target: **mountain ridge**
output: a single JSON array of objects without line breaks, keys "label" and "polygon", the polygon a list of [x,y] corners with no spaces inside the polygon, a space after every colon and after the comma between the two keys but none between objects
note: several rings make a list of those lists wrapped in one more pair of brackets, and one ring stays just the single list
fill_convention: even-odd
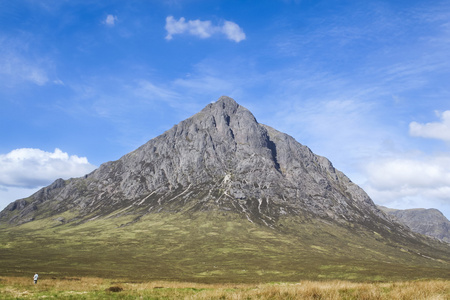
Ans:
[{"label": "mountain ridge", "polygon": [[[31,196],[11,203],[0,214],[0,246],[4,254],[0,259],[0,267],[12,274],[30,267],[28,257],[36,258],[34,266],[62,274],[74,272],[84,275],[113,273],[116,266],[134,278],[136,270],[152,270],[153,278],[192,280],[225,280],[229,281],[282,280],[333,278],[379,280],[383,278],[450,278],[450,249],[448,245],[415,233],[378,209],[368,195],[324,157],[317,155],[290,136],[258,122],[251,112],[229,97],[221,97],[194,115],[117,160],[105,163],[86,176],[65,180],[59,179]],[[402,269],[410,270],[406,276]]]},{"label": "mountain ridge", "polygon": [[430,209],[418,208],[399,210],[401,209],[393,209],[382,206],[378,206],[381,210],[394,217],[395,219],[409,227],[412,231],[432,237],[448,243],[450,243],[450,222],[438,209]]},{"label": "mountain ridge", "polygon": [[[9,205],[5,210],[11,212],[21,208],[21,217],[11,218],[7,221],[13,224],[15,219],[20,218],[22,223],[33,219],[32,215],[39,211],[38,207],[56,195],[52,210],[59,212],[64,208],[64,202],[69,210],[77,206],[80,211],[91,213],[101,206],[104,210],[106,205],[119,208],[134,199],[134,205],[140,207],[150,202],[160,195],[176,194],[178,190],[182,193],[190,193],[189,188],[195,185],[206,185],[218,194],[218,188],[224,191],[219,199],[230,198],[233,206],[240,207],[239,199],[251,201],[248,206],[260,209],[268,206],[268,201],[278,204],[287,204],[286,208],[293,210],[305,209],[322,217],[330,217],[336,220],[357,219],[363,223],[366,214],[372,214],[385,221],[390,222],[376,207],[368,195],[341,172],[335,169],[328,159],[314,154],[308,147],[302,145],[289,136],[266,125],[259,124],[250,112],[230,98],[223,95],[217,102],[208,105],[198,113],[185,120],[116,161],[103,164],[97,169],[82,178],[66,180],[58,179],[51,185],[35,193],[30,207],[23,199]],[[245,208],[241,207],[247,218],[251,219]],[[160,204],[164,199],[164,195],[155,201]],[[1,213],[0,221],[5,220],[5,213]],[[262,217],[263,222],[268,222],[267,218]],[[102,199],[109,200],[105,204]],[[274,210],[270,214],[277,214]],[[216,182],[221,182],[218,187]]]}]

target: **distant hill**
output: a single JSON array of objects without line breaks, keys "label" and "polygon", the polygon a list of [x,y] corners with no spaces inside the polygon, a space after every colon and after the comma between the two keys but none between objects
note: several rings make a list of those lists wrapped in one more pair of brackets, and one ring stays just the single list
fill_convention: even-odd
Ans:
[{"label": "distant hill", "polygon": [[204,109],[116,161],[103,163],[97,170],[80,178],[60,179],[27,198],[14,201],[0,213],[0,268],[3,274],[21,274],[30,270],[62,275],[69,274],[203,281],[294,281],[302,279],[333,279],[380,280],[426,278],[450,278],[450,246],[416,233],[379,210],[367,194],[344,174],[334,168],[329,160],[316,154],[290,136],[258,122],[251,112],[228,97],[222,97],[217,101],[207,105]]},{"label": "distant hill", "polygon": [[398,220],[409,227],[412,231],[419,233],[450,243],[450,222],[439,210],[435,209],[425,209],[421,208],[401,210],[388,208],[383,206],[378,206],[381,210],[393,216]]}]

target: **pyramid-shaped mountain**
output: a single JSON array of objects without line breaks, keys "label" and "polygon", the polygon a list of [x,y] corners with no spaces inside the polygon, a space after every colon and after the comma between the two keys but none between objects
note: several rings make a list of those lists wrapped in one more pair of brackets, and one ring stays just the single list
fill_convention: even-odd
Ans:
[{"label": "pyramid-shaped mountain", "polygon": [[[161,279],[246,281],[265,280],[297,280],[301,278],[363,278],[373,280],[400,278],[450,278],[450,246],[411,231],[380,211],[365,192],[334,167],[328,159],[317,155],[288,135],[257,122],[251,112],[225,95],[194,115],[116,161],[108,162],[83,177],[66,180],[60,179],[29,197],[12,202],[0,214],[0,245],[3,255],[0,259],[0,268],[12,274],[30,268],[28,256],[41,257],[38,266],[52,273],[111,276],[118,268],[129,277],[144,276]],[[41,261],[50,261],[43,267]]]},{"label": "pyramid-shaped mountain", "polygon": [[325,158],[314,154],[308,147],[302,145],[289,136],[257,122],[251,112],[228,97],[221,97],[217,102],[210,104],[198,113],[116,161],[103,164],[96,170],[82,178],[66,180],[60,179],[35,194],[29,199],[15,201],[2,212],[0,221],[12,223],[22,223],[72,210],[79,212],[75,219],[91,218],[108,214],[114,211],[131,212],[139,215],[160,211],[218,210],[239,212],[250,221],[272,226],[280,216],[287,214],[323,218],[343,222],[365,223],[369,220],[378,226],[390,226],[389,221],[384,214],[379,211],[365,192],[332,166],[331,162]]}]

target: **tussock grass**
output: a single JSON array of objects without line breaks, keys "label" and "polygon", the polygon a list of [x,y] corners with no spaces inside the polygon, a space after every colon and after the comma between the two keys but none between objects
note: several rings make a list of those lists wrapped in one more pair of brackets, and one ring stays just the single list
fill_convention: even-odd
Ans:
[{"label": "tussock grass", "polygon": [[161,281],[137,282],[122,280],[82,277],[77,280],[51,278],[40,280],[36,286],[30,278],[16,277],[0,277],[0,299],[25,299],[46,298],[69,299],[237,299],[332,299],[377,299],[381,300],[412,299],[429,299],[438,300],[450,299],[450,282],[445,280],[413,281],[377,283],[361,283],[345,281],[302,281],[295,283],[236,284],[231,283],[221,284],[209,284]]}]

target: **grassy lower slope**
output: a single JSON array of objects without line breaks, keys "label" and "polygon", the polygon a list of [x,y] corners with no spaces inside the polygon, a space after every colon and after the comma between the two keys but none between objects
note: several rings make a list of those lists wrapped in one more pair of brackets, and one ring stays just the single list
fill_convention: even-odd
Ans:
[{"label": "grassy lower slope", "polygon": [[355,228],[341,227],[320,221],[308,221],[292,218],[280,219],[277,229],[252,223],[238,215],[215,212],[199,212],[192,215],[159,213],[150,214],[133,223],[133,215],[97,219],[75,226],[68,224],[61,225],[53,219],[42,219],[19,226],[0,229],[0,267],[3,275],[28,276],[35,272],[47,277],[92,276],[107,278],[129,278],[137,280],[171,280],[205,282],[257,282],[338,279],[365,281],[421,279],[432,278],[450,279],[449,247],[438,243],[434,249],[422,244],[397,244],[375,232]]}]

